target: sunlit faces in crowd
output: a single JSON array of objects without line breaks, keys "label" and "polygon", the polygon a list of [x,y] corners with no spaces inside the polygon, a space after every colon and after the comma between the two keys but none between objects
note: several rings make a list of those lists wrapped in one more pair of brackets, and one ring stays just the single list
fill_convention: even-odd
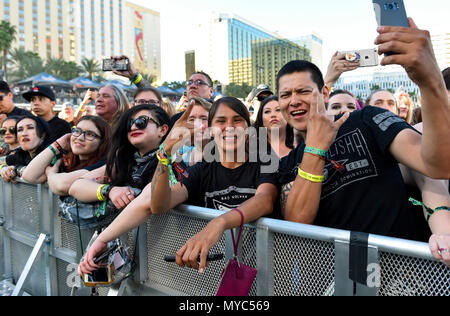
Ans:
[{"label": "sunlit faces in crowd", "polygon": [[188,122],[193,125],[194,129],[194,144],[201,144],[205,137],[204,133],[208,127],[208,123],[209,111],[211,104],[205,101],[201,101],[200,98],[195,98],[190,101],[194,103],[194,105],[188,118]]},{"label": "sunlit faces in crowd", "polygon": [[330,96],[328,104],[327,114],[332,115],[338,115],[343,114],[348,112],[350,113],[357,110],[358,108],[356,100],[351,94],[344,90],[340,90],[339,92]]},{"label": "sunlit faces in crowd", "polygon": [[11,149],[15,148],[19,145],[17,140],[16,133],[16,122],[18,122],[14,119],[7,119],[3,122],[1,130],[0,131],[0,135],[3,139],[6,144],[8,144]]},{"label": "sunlit faces in crowd", "polygon": [[80,160],[87,160],[91,155],[97,151],[101,143],[102,139],[102,135],[96,125],[92,121],[88,120],[81,120],[76,127],[72,128],[72,135],[70,141],[72,152],[75,156],[76,155],[80,156]]},{"label": "sunlit faces in crowd", "polygon": [[287,121],[284,118],[281,112],[281,108],[278,101],[275,100],[268,103],[264,106],[262,117],[263,125],[265,127],[270,131],[272,128],[281,129],[285,129],[287,125]]},{"label": "sunlit faces in crowd", "polygon": [[[250,122],[245,117],[249,118],[248,110],[246,108],[239,100],[232,98],[224,98],[218,101],[219,102],[217,106],[210,114],[209,124],[213,138],[218,147],[220,152],[230,158],[230,154],[234,154],[233,159],[236,159],[235,155],[244,153],[246,152],[242,150],[245,145],[248,138],[246,130],[250,126]],[[243,111],[247,113],[238,113]]]},{"label": "sunlit faces in crowd", "polygon": [[43,143],[45,135],[39,135],[36,122],[32,119],[26,118],[18,122],[16,127],[17,131],[17,136],[19,144],[23,150],[33,154],[36,149]]},{"label": "sunlit faces in crowd", "polygon": [[212,97],[213,93],[213,87],[212,83],[208,77],[204,74],[200,73],[194,73],[186,83],[187,87],[187,96],[189,100],[195,97],[205,98],[207,99]]},{"label": "sunlit faces in crowd", "polygon": [[168,129],[167,125],[162,126],[149,110],[143,110],[134,114],[129,122],[128,133],[128,139],[131,145],[135,147],[138,151],[142,153],[146,153],[153,149],[158,147],[162,138],[166,135]]},{"label": "sunlit faces in crowd", "polygon": [[145,104],[154,104],[160,106],[161,106],[162,101],[162,97],[161,95],[156,89],[152,88],[144,88],[142,89],[138,89],[135,94],[134,98],[133,105],[134,106]]},{"label": "sunlit faces in crowd", "polygon": [[[312,74],[308,71],[303,71],[301,72],[295,72],[283,75],[279,79],[278,83],[279,89],[279,102],[281,109],[281,111],[288,124],[292,126],[295,129],[301,132],[306,132],[308,119],[310,110],[311,99],[314,91],[320,87],[312,80]],[[323,88],[319,94],[319,98],[323,99],[323,102],[328,102],[329,93],[327,88]]]},{"label": "sunlit faces in crowd", "polygon": [[13,110],[14,106],[13,101],[13,95],[11,92],[5,93],[7,92],[0,91],[0,114],[4,113],[8,113]]},{"label": "sunlit faces in crowd", "polygon": [[119,109],[119,105],[114,96],[114,90],[109,86],[105,86],[99,90],[98,96],[95,102],[95,108],[97,115],[103,117],[106,121],[110,121],[118,110]]},{"label": "sunlit faces in crowd", "polygon": [[31,108],[32,112],[41,117],[47,120],[53,116],[53,109],[56,103],[57,102],[53,101],[47,97],[39,95],[35,95],[31,97]]},{"label": "sunlit faces in crowd", "polygon": [[398,114],[398,110],[396,101],[395,97],[391,92],[387,91],[379,91],[375,92],[367,99],[366,104],[372,106],[379,107],[387,110],[395,114]]}]

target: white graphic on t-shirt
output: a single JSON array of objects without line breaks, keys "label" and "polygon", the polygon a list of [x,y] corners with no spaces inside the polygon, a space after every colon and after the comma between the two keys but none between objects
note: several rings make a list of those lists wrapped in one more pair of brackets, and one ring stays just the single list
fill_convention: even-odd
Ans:
[{"label": "white graphic on t-shirt", "polygon": [[239,188],[235,186],[231,186],[226,189],[218,191],[210,192],[205,192],[205,207],[213,208],[219,210],[229,210],[238,207],[245,201],[255,195],[257,189],[251,188]]},{"label": "white graphic on t-shirt", "polygon": [[378,176],[378,172],[366,141],[360,129],[356,129],[337,138],[330,148],[327,155],[329,159],[337,161],[345,167],[345,171],[341,174],[330,164],[325,165],[325,179],[323,184],[321,200],[336,192],[340,189],[352,183],[364,180],[368,178]]}]

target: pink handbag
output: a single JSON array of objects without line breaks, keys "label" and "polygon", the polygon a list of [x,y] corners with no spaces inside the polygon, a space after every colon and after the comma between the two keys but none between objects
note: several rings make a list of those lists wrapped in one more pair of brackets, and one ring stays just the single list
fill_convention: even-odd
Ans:
[{"label": "pink handbag", "polygon": [[237,240],[235,241],[233,230],[231,230],[234,250],[234,257],[228,263],[221,275],[221,282],[217,291],[216,296],[247,296],[250,290],[257,273],[256,269],[245,265],[239,262],[237,255],[239,243],[244,223],[244,217],[241,210],[235,209],[231,211],[238,211],[241,216],[241,224]]}]

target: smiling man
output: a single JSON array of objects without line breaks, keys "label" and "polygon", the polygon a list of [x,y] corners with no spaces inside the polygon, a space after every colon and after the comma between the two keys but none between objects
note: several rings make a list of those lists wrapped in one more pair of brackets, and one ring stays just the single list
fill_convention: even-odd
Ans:
[{"label": "smiling man", "polygon": [[277,79],[281,110],[289,124],[301,132],[305,141],[280,162],[279,180],[282,187],[282,206],[285,219],[297,222],[348,230],[419,240],[418,232],[414,231],[414,217],[408,210],[405,187],[397,162],[430,177],[446,179],[450,177],[450,144],[447,136],[450,132],[450,105],[442,78],[433,53],[429,33],[417,29],[411,20],[412,28],[380,28],[376,44],[380,44],[379,52],[395,51],[399,54],[383,58],[382,65],[399,64],[406,69],[411,79],[419,85],[423,99],[424,129],[423,136],[396,115],[383,109],[369,106],[359,111],[339,117],[326,116],[325,105],[329,98],[329,92],[325,85],[320,70],[314,65],[305,61],[291,61],[280,70]]},{"label": "smiling man", "polygon": [[49,87],[43,86],[36,86],[29,91],[23,94],[23,96],[27,101],[31,103],[31,109],[34,114],[39,117],[46,121],[50,127],[51,133],[50,137],[51,141],[55,141],[59,138],[71,132],[71,127],[69,123],[61,119],[56,116],[53,109],[56,104],[56,98],[54,92]]}]

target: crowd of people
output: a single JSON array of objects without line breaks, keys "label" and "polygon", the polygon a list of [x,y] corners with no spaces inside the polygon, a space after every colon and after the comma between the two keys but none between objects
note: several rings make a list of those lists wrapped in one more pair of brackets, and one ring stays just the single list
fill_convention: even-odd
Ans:
[{"label": "crowd of people", "polygon": [[[364,103],[359,100],[351,92],[332,88],[342,73],[358,68],[358,61],[350,62],[337,52],[332,58],[326,76],[311,62],[299,60],[290,61],[278,72],[276,91],[263,84],[254,88],[245,102],[230,96],[213,100],[213,81],[209,75],[200,71],[193,74],[187,82],[187,94],[180,102],[177,114],[172,104],[167,104],[158,91],[147,83],[130,62],[130,70],[114,73],[129,78],[138,88],[131,103],[120,89],[112,85],[103,86],[96,94],[89,91],[80,106],[67,105],[67,121],[57,118],[53,112],[54,93],[46,87],[35,87],[23,96],[30,101],[32,113],[14,107],[7,82],[0,83],[0,114],[4,115],[1,132],[4,141],[0,161],[3,181],[13,181],[17,177],[34,184],[47,182],[54,193],[61,196],[71,196],[84,203],[110,200],[118,211],[117,217],[103,230],[87,252],[79,267],[79,273],[90,273],[100,267],[93,259],[106,250],[108,243],[144,223],[151,214],[162,214],[182,203],[219,210],[224,213],[208,223],[204,229],[186,241],[176,254],[176,264],[204,271],[209,250],[219,241],[225,230],[240,226],[242,213],[245,224],[266,216],[302,223],[428,242],[434,257],[450,267],[450,200],[448,180],[450,173],[450,69],[441,72],[436,62],[428,32],[419,30],[410,19],[411,28],[382,27],[376,40],[380,55],[394,50],[397,54],[385,56],[381,65],[400,64],[420,88],[421,104],[417,107],[408,94],[397,86],[395,95],[388,91],[374,91]],[[92,99],[95,103],[95,115],[85,115]],[[127,56],[112,57],[121,60]]]}]

